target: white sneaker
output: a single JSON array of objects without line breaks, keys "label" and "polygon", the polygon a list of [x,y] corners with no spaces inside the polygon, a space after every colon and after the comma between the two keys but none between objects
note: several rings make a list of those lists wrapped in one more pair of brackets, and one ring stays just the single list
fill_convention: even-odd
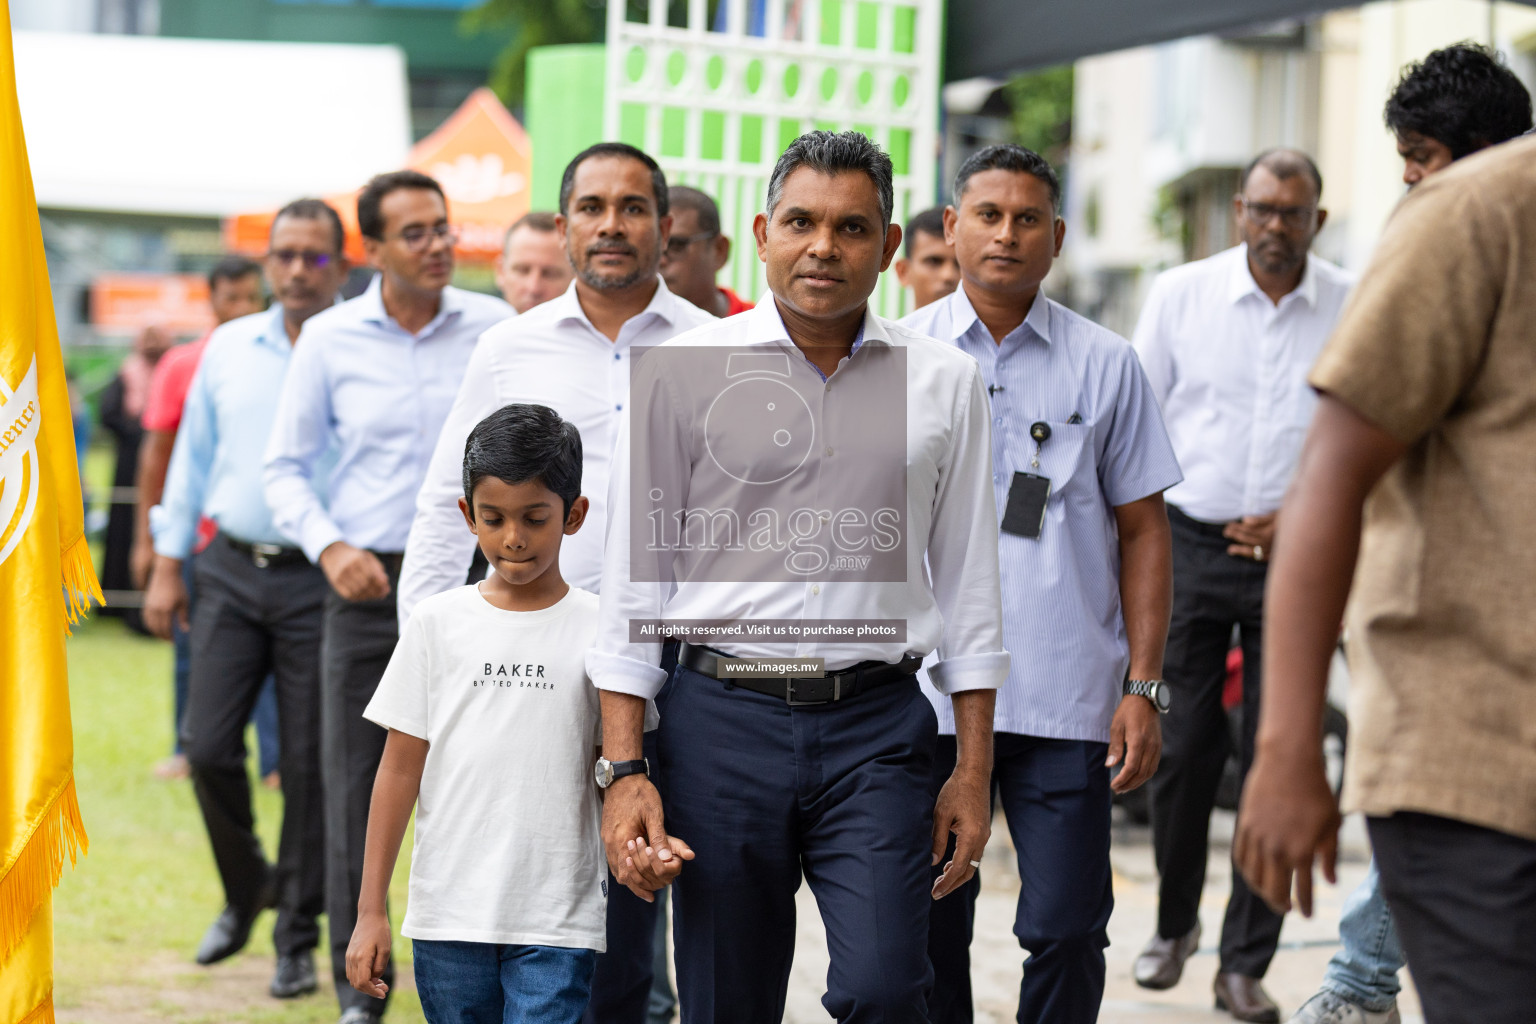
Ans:
[{"label": "white sneaker", "polygon": [[1321,990],[1310,999],[1289,1020],[1288,1024],[1401,1024],[1401,1019],[1395,1003],[1385,1011],[1369,1011],[1328,990]]}]

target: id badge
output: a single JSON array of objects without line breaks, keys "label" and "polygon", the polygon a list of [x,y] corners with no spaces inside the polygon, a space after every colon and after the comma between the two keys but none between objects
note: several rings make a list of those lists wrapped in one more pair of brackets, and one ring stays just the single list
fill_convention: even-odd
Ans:
[{"label": "id badge", "polygon": [[1001,527],[1004,532],[1037,540],[1042,534],[1047,504],[1051,489],[1051,481],[1046,477],[1015,471],[1009,492]]}]

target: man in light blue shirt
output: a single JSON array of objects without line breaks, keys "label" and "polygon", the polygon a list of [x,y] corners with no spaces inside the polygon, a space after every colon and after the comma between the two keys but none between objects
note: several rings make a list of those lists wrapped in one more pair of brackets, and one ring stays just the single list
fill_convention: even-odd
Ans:
[{"label": "man in light blue shirt", "polygon": [[[450,287],[456,240],[440,185],[414,170],[377,175],[358,196],[358,219],[368,259],[379,272],[365,293],[307,322],[285,381],[265,459],[265,495],[277,528],[322,569],[331,588],[325,599],[322,656],[322,760],[325,783],[327,868],[326,897],[333,971],[344,1024],[377,1024],[385,1002],[351,988],[346,976],[345,954],[355,923],[371,789],[387,733],[362,717],[398,639],[395,588],[420,486],[477,339],[484,330],[515,313],[503,300]],[[315,493],[321,460],[332,449],[337,463],[322,479],[328,502]]]},{"label": "man in light blue shirt", "polygon": [[[152,632],[169,637],[173,620],[187,628],[188,596],[181,569],[194,548],[199,520],[205,515],[218,523],[219,535],[198,558],[194,570],[199,599],[191,619],[191,660],[187,704],[179,725],[196,794],[224,887],[227,906],[202,940],[197,962],[214,964],[243,948],[259,910],[275,904],[279,912],[273,939],[279,962],[269,990],[275,997],[293,997],[317,988],[313,959],[323,901],[323,816],[319,756],[320,696],[318,667],[324,578],[296,548],[286,547],[263,498],[261,460],[294,340],[306,319],[333,303],[347,273],[343,228],[335,210],[316,199],[291,202],[274,219],[265,272],[276,301],[269,310],[232,320],[214,331],[190,386],[160,505],[150,512],[155,556],[143,614]],[[276,868],[268,866],[254,829],[243,731],[269,671],[276,677],[284,816]]]},{"label": "man in light blue shirt", "polygon": [[[1004,641],[1012,666],[996,702],[993,778],[1018,854],[1021,889],[1014,932],[1030,955],[1021,988],[1019,1019],[1084,1024],[1097,1020],[1105,979],[1106,926],[1112,906],[1109,852],[1111,791],[1126,792],[1149,779],[1159,760],[1161,671],[1171,598],[1170,532],[1161,492],[1181,478],[1155,399],[1128,342],[1046,298],[1039,288],[1063,242],[1057,175],[1045,160],[1018,145],[983,149],[961,166],[943,223],[960,265],[961,287],[901,322],[977,358],[991,399],[993,488],[999,516]],[[936,975],[928,1011],[935,1024],[972,1021],[968,954],[980,876],[931,909],[929,953]],[[942,732],[933,783],[936,792],[955,764],[954,723],[949,701],[930,689]]]}]

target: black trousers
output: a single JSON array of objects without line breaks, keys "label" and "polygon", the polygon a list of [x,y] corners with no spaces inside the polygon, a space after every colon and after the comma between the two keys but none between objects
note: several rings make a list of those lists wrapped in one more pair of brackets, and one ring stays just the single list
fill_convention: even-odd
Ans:
[{"label": "black trousers", "polygon": [[795,893],[804,877],[818,900],[831,959],[823,1005],[837,1021],[924,1024],[931,973],[927,958],[932,808],[929,790],[936,735],[936,717],[915,681],[892,682],[840,703],[791,707],[783,700],[733,687],[678,666],[658,697],[661,790],[669,831],[689,842],[697,854],[673,884],[674,940],[680,1010],[687,1024],[777,1024],[782,1020],[795,941]]},{"label": "black trousers", "polygon": [[[1017,1019],[1022,1024],[1091,1024],[1098,1019],[1106,978],[1104,950],[1109,944],[1106,928],[1113,907],[1110,838],[1111,793],[1106,744],[997,733],[994,742],[993,793],[1001,802],[1016,851],[1021,882],[1013,933],[1030,956],[1025,962]],[[969,952],[981,880],[979,871],[966,885],[931,905],[928,949],[935,976],[928,1012],[934,1024],[969,1024],[974,1019]],[[955,736],[939,736],[931,789],[934,799],[955,768],[957,753]],[[953,837],[944,861],[954,856]]]},{"label": "black trousers", "polygon": [[[322,701],[321,706],[326,858],[325,889],[333,974],[339,1004],[344,1010],[357,1005],[382,1015],[386,1001],[360,993],[347,982],[345,956],[356,921],[361,885],[368,813],[374,781],[388,732],[362,717],[392,654],[398,638],[396,595],[400,562],[398,555],[383,558],[391,589],[388,596],[375,600],[348,603],[327,586],[324,602],[324,632],[321,654]],[[382,979],[393,988],[394,972],[392,959]]]},{"label": "black trousers", "polygon": [[[1267,564],[1227,554],[1221,525],[1198,522],[1170,506],[1173,548],[1174,595],[1164,672],[1171,691],[1172,707],[1163,720],[1163,757],[1149,790],[1155,860],[1160,873],[1158,933],[1165,938],[1181,937],[1195,927],[1207,866],[1210,817],[1231,741],[1221,698],[1233,627],[1239,632],[1244,666],[1241,772],[1244,779],[1252,760],[1261,689],[1263,597]],[[1264,975],[1276,950],[1283,919],[1253,893],[1235,866],[1220,942],[1220,970],[1257,978]]]},{"label": "black trousers", "polygon": [[[256,906],[270,883],[276,886],[278,916],[273,941],[279,954],[286,955],[313,948],[319,941],[317,918],[324,908],[323,818],[320,770],[320,652],[322,604],[328,588],[320,570],[304,562],[260,569],[219,537],[195,561],[198,600],[192,621],[189,693],[181,725],[181,740],[228,904],[245,910]],[[266,861],[255,831],[243,733],[269,672],[276,678],[284,813],[275,876]]]},{"label": "black trousers", "polygon": [[1429,1024],[1525,1024],[1536,1017],[1536,850],[1536,841],[1446,818],[1416,812],[1367,819],[1380,879]]}]

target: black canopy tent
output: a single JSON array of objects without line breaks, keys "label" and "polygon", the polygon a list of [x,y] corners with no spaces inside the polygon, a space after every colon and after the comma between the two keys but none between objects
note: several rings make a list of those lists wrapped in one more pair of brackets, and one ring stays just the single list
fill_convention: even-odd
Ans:
[{"label": "black canopy tent", "polygon": [[[945,80],[954,81],[978,77],[1006,77],[1015,72],[1065,63],[1086,56],[1195,35],[1226,32],[1251,26],[1359,4],[1344,0],[948,0]],[[1519,0],[1535,7],[1536,0]]]}]

